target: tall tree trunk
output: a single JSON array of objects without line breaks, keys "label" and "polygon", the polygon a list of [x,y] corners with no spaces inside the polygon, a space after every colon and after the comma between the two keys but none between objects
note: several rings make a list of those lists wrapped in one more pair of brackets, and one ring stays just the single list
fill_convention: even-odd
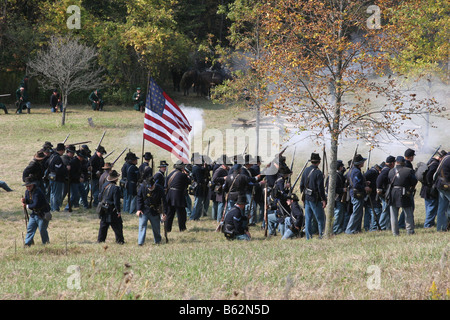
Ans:
[{"label": "tall tree trunk", "polygon": [[67,101],[67,97],[65,93],[62,93],[63,100],[62,98],[63,104],[61,108],[62,110],[62,121],[61,123],[63,127],[65,124],[66,113]]}]

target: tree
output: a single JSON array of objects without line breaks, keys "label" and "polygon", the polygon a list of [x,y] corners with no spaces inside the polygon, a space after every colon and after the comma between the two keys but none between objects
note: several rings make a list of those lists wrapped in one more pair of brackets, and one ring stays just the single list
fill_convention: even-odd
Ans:
[{"label": "tree", "polygon": [[47,49],[42,50],[27,64],[31,71],[30,74],[38,77],[38,81],[42,88],[47,89],[57,88],[61,94],[63,104],[62,111],[62,125],[65,125],[65,117],[68,104],[68,98],[71,93],[78,91],[91,90],[94,88],[101,88],[103,82],[102,77],[103,69],[96,66],[97,53],[94,49],[79,43],[76,39],[67,36],[63,38],[59,37],[52,37],[49,42]]},{"label": "tree", "polygon": [[[389,54],[383,49],[386,44],[396,38],[390,38],[380,30],[367,27],[367,3],[358,1],[338,0],[299,1],[295,0],[266,1],[262,7],[262,13],[265,18],[263,24],[267,53],[258,65],[258,70],[272,85],[271,95],[273,100],[264,108],[268,112],[285,114],[300,127],[304,127],[315,133],[319,139],[329,135],[330,142],[329,183],[325,235],[331,236],[335,202],[336,168],[340,136],[355,136],[370,143],[372,148],[376,146],[379,138],[383,135],[394,135],[400,133],[401,124],[415,115],[422,115],[441,111],[434,99],[418,100],[416,96],[405,94],[401,89],[395,74],[390,74],[389,63]],[[386,1],[378,1],[382,13],[387,5],[391,6],[395,5]]]}]

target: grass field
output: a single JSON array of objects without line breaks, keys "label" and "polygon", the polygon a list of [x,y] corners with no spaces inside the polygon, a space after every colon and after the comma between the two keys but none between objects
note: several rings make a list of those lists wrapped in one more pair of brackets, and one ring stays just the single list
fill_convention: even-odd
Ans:
[{"label": "grass field", "polygon": [[[85,300],[108,299],[159,299],[178,300],[199,299],[203,300],[228,299],[268,300],[272,299],[383,300],[450,299],[449,259],[450,253],[449,234],[422,228],[425,216],[423,200],[416,196],[416,234],[408,237],[402,229],[400,237],[393,237],[390,232],[366,232],[356,235],[341,235],[326,239],[280,241],[280,236],[265,238],[258,225],[250,229],[253,239],[249,242],[229,242],[219,233],[214,232],[216,223],[207,216],[197,222],[187,221],[187,232],[178,232],[176,220],[168,244],[154,245],[151,230],[147,234],[146,246],[137,247],[138,219],[135,215],[124,215],[124,235],[126,243],[122,246],[115,244],[112,229],[105,244],[96,244],[99,221],[93,211],[75,210],[71,213],[55,213],[49,227],[50,245],[42,246],[38,231],[35,238],[36,245],[29,248],[22,247],[25,229],[20,200],[25,190],[21,180],[22,171],[45,141],[51,141],[54,145],[70,134],[68,142],[91,141],[90,146],[93,150],[103,132],[107,131],[103,143],[107,151],[116,150],[112,158],[127,146],[140,157],[142,142],[143,115],[127,107],[105,107],[105,112],[93,112],[89,106],[71,106],[67,116],[67,126],[60,127],[61,114],[51,114],[47,106],[36,106],[29,115],[0,115],[1,130],[0,143],[2,150],[0,165],[0,180],[6,181],[15,192],[8,193],[0,189],[0,299],[74,299]],[[174,96],[176,102],[201,109],[205,127],[228,128],[236,117],[251,116],[247,111],[212,104],[207,100],[195,97]],[[146,143],[146,150],[154,154],[156,164],[161,160],[170,160],[168,153]],[[298,150],[293,172],[298,172],[312,150]],[[91,116],[95,126],[90,127],[87,120]],[[118,162],[118,169],[123,165],[123,156]]]}]

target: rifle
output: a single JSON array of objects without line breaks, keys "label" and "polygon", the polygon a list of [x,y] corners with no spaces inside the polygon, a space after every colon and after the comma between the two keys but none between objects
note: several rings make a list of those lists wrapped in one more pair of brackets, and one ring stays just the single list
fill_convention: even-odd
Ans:
[{"label": "rifle", "polygon": [[106,132],[105,130],[95,150],[98,150],[104,137],[106,133]]},{"label": "rifle", "polygon": [[12,94],[0,94],[0,97],[4,97],[9,96]]},{"label": "rifle", "polygon": [[116,149],[113,150],[105,156],[102,158],[105,159],[111,155],[115,150]]},{"label": "rifle", "polygon": [[242,151],[242,155],[243,157],[246,153],[248,146],[248,142],[245,147],[243,153]]},{"label": "rifle", "polygon": [[65,144],[68,139],[70,135],[71,134],[68,134],[65,139],[62,143]]},{"label": "rifle", "polygon": [[[328,176],[328,169],[327,156],[325,146],[325,144],[324,143],[323,150],[323,162],[322,171],[324,175],[324,184]],[[325,176],[325,169],[327,173]]]},{"label": "rifle", "polygon": [[[291,163],[290,168],[291,174],[293,170],[294,161],[296,152],[296,147],[295,147]],[[288,179],[289,185],[291,182],[291,176],[290,174]]]},{"label": "rifle", "polygon": [[66,146],[70,145],[74,146],[77,145],[90,143],[92,141],[81,141],[83,142],[71,143],[67,145],[64,146]]},{"label": "rifle", "polygon": [[[267,195],[268,187],[266,182],[264,190],[264,226],[264,237],[267,237],[268,229],[268,221],[267,204]],[[266,180],[266,178],[263,179]]]},{"label": "rifle", "polygon": [[[344,192],[341,199],[341,202],[348,202],[350,199],[350,193],[348,189],[349,189],[349,178],[351,177],[348,177],[347,182],[345,186],[347,190],[347,191]],[[358,148],[358,144],[355,149],[355,150],[352,160],[351,158],[351,163],[349,169],[348,174],[351,173],[352,168],[353,170],[354,160],[355,156],[356,158]]]},{"label": "rifle", "polygon": [[293,194],[292,193],[296,184],[306,168],[306,167],[309,162],[309,160],[307,160],[303,168],[297,177],[294,183],[290,189],[289,194],[289,196]]},{"label": "rifle", "polygon": [[372,149],[369,149],[368,156],[367,164],[367,168],[366,171],[369,171],[370,167],[371,150]]},{"label": "rifle", "polygon": [[[26,206],[23,206],[24,216],[26,227],[27,228],[29,220],[29,217],[28,212]],[[25,196],[22,197],[25,198]]]},{"label": "rifle", "polygon": [[111,164],[113,166],[118,160],[126,150],[127,148],[128,147],[124,148],[124,149],[119,155]]}]

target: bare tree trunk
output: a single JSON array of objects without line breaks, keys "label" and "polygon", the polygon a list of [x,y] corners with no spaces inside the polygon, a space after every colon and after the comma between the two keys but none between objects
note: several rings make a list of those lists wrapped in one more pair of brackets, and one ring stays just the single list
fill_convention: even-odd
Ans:
[{"label": "bare tree trunk", "polygon": [[62,102],[63,102],[62,108],[61,106],[62,112],[62,119],[61,123],[63,127],[65,124],[66,113],[67,101],[67,95],[64,93],[62,93],[63,98]]},{"label": "bare tree trunk", "polygon": [[326,213],[325,234],[327,238],[331,237],[333,231],[332,227],[332,223],[334,215],[335,203],[336,193],[337,165],[338,145],[338,141],[339,135],[332,135],[330,153],[329,181],[328,182],[328,193]]}]

